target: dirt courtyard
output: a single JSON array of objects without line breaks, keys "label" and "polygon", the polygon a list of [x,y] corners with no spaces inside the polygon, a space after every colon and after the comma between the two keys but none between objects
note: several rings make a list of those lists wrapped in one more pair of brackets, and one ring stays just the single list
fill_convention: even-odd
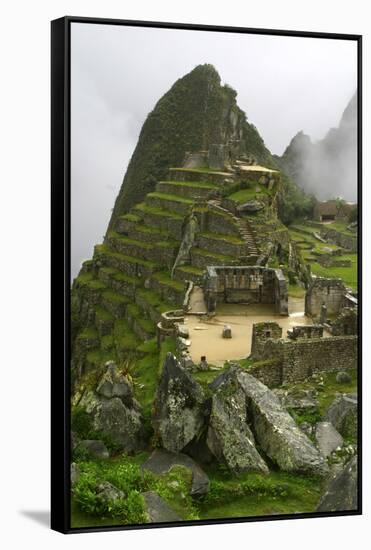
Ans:
[{"label": "dirt courtyard", "polygon": [[[257,322],[270,321],[276,321],[283,329],[283,338],[287,338],[287,330],[296,325],[310,324],[311,320],[304,315],[304,299],[291,298],[289,302],[289,316],[285,317],[275,314],[274,306],[259,304],[250,305],[224,304],[218,306],[215,317],[206,321],[197,316],[186,316],[185,323],[188,328],[191,342],[189,351],[193,361],[198,364],[202,355],[206,356],[208,363],[221,367],[226,360],[233,360],[246,358],[251,352],[252,325]],[[222,338],[223,325],[229,325],[232,330],[232,339],[227,339]]]}]

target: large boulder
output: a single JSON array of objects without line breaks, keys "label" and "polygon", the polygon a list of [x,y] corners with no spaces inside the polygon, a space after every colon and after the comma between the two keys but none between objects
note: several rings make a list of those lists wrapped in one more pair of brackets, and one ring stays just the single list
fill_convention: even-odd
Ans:
[{"label": "large boulder", "polygon": [[263,209],[265,206],[263,202],[258,200],[252,199],[245,203],[238,206],[237,209],[238,212],[250,213],[254,213],[259,211]]},{"label": "large boulder", "polygon": [[247,417],[260,447],[272,461],[278,465],[281,470],[305,473],[316,475],[326,475],[329,469],[325,460],[306,435],[302,432],[288,412],[284,409],[276,395],[266,386],[252,376],[241,370],[237,374],[237,380],[247,397]]},{"label": "large boulder", "polygon": [[344,437],[356,439],[358,426],[357,422],[358,412],[358,403],[356,394],[343,394],[335,399],[328,408],[325,415],[325,419],[332,423],[339,433]]},{"label": "large boulder", "polygon": [[105,459],[109,458],[109,454],[108,450],[106,446],[102,441],[98,440],[83,440],[77,445],[77,450],[86,452],[89,456],[100,459]]},{"label": "large boulder", "polygon": [[330,422],[323,421],[316,424],[315,431],[315,436],[319,449],[323,456],[327,458],[332,452],[343,445],[343,438],[333,426]]},{"label": "large boulder", "polygon": [[207,437],[207,445],[218,461],[226,464],[231,471],[236,474],[248,471],[254,471],[264,473],[269,473],[268,467],[256,448],[253,434],[246,421],[246,395],[237,382],[236,373],[238,372],[235,368],[231,368],[226,376],[219,377],[219,383],[213,385],[216,390],[212,398],[212,404]]},{"label": "large boulder", "polygon": [[141,493],[144,498],[145,506],[145,511],[147,515],[148,522],[152,523],[167,522],[179,521],[182,519],[156,492],[152,491]]},{"label": "large boulder", "polygon": [[133,391],[130,382],[123,376],[118,374],[116,370],[110,362],[107,366],[107,370],[98,384],[96,391],[89,391],[84,394],[80,402],[80,406],[84,408],[89,415],[91,420],[92,426],[97,432],[102,432],[111,439],[113,443],[120,447],[124,452],[132,452],[143,447],[143,439],[144,435],[143,420],[141,413],[140,406],[134,398]]},{"label": "large boulder", "polygon": [[344,511],[357,510],[358,506],[358,469],[357,467],[358,459],[355,455],[345,466],[341,472],[337,473],[331,478],[325,491],[321,498],[317,508],[317,512]]},{"label": "large boulder", "polygon": [[204,391],[187,370],[182,367],[174,355],[169,352],[166,356],[160,380],[158,386],[154,405],[153,424],[155,432],[164,448],[173,452],[180,452],[193,440],[199,436],[204,425],[206,412]]},{"label": "large boulder", "polygon": [[198,464],[190,457],[181,453],[175,453],[161,449],[155,449],[147,460],[141,466],[142,470],[147,470],[159,475],[167,474],[174,466],[182,466],[188,469],[192,472],[192,483],[190,493],[193,496],[206,494],[209,489],[209,478]]},{"label": "large boulder", "polygon": [[111,361],[106,363],[106,370],[97,387],[96,392],[99,395],[109,399],[111,398],[118,397],[129,407],[133,405],[133,390],[132,385],[124,375],[120,374],[116,365],[113,361]]}]

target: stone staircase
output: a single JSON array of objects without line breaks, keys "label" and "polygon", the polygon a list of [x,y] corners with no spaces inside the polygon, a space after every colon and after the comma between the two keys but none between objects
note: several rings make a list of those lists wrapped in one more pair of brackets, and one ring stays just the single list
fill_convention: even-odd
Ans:
[{"label": "stone staircase", "polygon": [[[249,252],[248,256],[250,257],[258,258],[260,253],[259,248],[257,241],[256,236],[249,223],[246,219],[240,218],[236,216],[231,212],[225,208],[221,206],[221,199],[213,199],[208,201],[208,205],[217,211],[222,212],[225,216],[229,216],[231,221],[237,226],[238,230],[240,236],[246,244]],[[251,260],[254,258],[250,258]]]}]

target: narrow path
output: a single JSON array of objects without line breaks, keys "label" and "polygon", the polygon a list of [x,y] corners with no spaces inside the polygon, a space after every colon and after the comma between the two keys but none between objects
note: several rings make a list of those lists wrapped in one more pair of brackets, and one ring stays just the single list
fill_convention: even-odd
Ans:
[{"label": "narrow path", "polygon": [[205,303],[203,289],[200,287],[195,285],[191,293],[190,298],[189,304],[190,308],[187,314],[206,314],[207,312],[206,304]]}]

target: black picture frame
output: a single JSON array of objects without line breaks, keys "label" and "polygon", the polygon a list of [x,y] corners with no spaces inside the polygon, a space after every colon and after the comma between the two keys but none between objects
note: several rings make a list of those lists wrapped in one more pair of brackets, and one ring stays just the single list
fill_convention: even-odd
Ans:
[{"label": "black picture frame", "polygon": [[[201,525],[296,519],[316,517],[362,515],[362,273],[361,269],[362,263],[362,35],[285,30],[265,29],[156,22],[67,16],[51,21],[51,528],[62,533],[71,533]],[[70,178],[70,65],[71,59],[70,32],[72,23],[107,25],[216,32],[240,33],[273,36],[285,36],[356,41],[357,47],[358,143],[358,279],[359,319],[358,392],[359,400],[358,423],[358,439],[360,443],[358,457],[358,509],[353,511],[335,512],[320,512],[239,518],[226,518],[215,520],[203,520],[153,524],[76,528],[70,528],[70,455],[71,451],[70,434],[70,254],[71,247]]]}]

